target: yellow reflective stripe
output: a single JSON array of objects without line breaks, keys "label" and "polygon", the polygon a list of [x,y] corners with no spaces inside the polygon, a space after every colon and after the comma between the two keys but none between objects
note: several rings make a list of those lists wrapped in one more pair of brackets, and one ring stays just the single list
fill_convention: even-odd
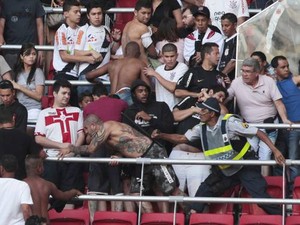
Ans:
[{"label": "yellow reflective stripe", "polygon": [[233,160],[238,160],[242,158],[246,153],[248,150],[250,146],[250,142],[249,144],[248,140],[242,149],[239,153],[239,154],[234,157]]},{"label": "yellow reflective stripe", "polygon": [[232,150],[232,146],[231,145],[228,145],[224,146],[217,148],[205,151],[204,150],[204,155],[207,156],[215,155],[218,154],[227,152],[231,150]]},{"label": "yellow reflective stripe", "polygon": [[[251,143],[247,142],[246,143],[242,149],[239,153],[239,154],[235,156],[232,160],[238,160],[242,158],[246,153],[250,146],[250,144]],[[225,169],[231,166],[229,165],[219,165],[220,170],[221,169]]]},{"label": "yellow reflective stripe", "polygon": [[226,114],[223,118],[222,120],[226,120],[232,115],[234,114]]}]

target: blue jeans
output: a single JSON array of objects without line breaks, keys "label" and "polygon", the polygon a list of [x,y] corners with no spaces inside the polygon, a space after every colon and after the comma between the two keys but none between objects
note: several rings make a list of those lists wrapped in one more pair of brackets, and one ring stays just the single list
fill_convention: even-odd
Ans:
[{"label": "blue jeans", "polygon": [[[287,132],[288,137],[288,158],[292,160],[298,160],[300,159],[300,155],[299,151],[300,151],[299,145],[300,137],[300,129],[294,129],[296,130],[291,130]],[[294,166],[290,166],[290,173],[291,181],[293,182],[297,175],[298,177],[299,173],[299,166],[297,165],[292,165]]]},{"label": "blue jeans", "polygon": [[[254,147],[255,151],[257,151],[259,160],[270,160],[271,158],[272,152],[270,148],[261,140],[257,137],[256,136],[252,138],[249,140],[250,144]],[[269,133],[266,133],[265,130],[263,129],[260,130],[265,133],[267,135],[272,142],[274,144],[275,144],[278,134],[278,130],[273,131]]]},{"label": "blue jeans", "polygon": [[[81,94],[85,92],[88,92],[92,93],[93,85],[79,85],[77,88],[78,96],[82,95]],[[86,78],[86,76],[84,75],[80,75],[78,80],[81,81],[87,81]]]}]

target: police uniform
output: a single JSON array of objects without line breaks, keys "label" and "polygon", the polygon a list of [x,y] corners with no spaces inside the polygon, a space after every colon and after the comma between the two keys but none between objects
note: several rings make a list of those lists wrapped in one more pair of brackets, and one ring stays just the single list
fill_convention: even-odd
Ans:
[{"label": "police uniform", "polygon": [[[207,159],[222,160],[232,160],[255,159],[252,148],[248,141],[250,137],[255,137],[258,129],[254,127],[250,127],[235,115],[228,114],[224,116],[222,114],[213,128],[201,123],[185,133],[188,140],[192,141],[201,137],[204,154]],[[226,190],[238,184],[242,184],[253,198],[270,198],[266,191],[267,184],[261,173],[259,166],[227,165],[221,165],[217,166],[213,166],[212,173],[200,186],[197,191],[195,197],[213,197],[222,195]],[[277,205],[263,204],[258,206],[261,206],[268,214],[281,214],[281,208]],[[191,204],[191,208],[199,212],[203,211],[205,203],[195,203],[197,202]]]}]

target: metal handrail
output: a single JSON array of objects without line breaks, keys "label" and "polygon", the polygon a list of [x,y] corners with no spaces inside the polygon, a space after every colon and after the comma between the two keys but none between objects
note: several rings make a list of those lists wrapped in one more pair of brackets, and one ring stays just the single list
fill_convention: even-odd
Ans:
[{"label": "metal handrail", "polygon": [[[134,8],[130,7],[126,7],[122,8],[115,7],[107,10],[106,13],[129,13],[134,12]],[[61,7],[57,8],[48,7],[44,6],[44,9],[47,14],[50,13],[61,13],[63,12]],[[261,9],[248,9],[249,13],[252,14],[256,14],[262,11]],[[82,8],[81,11],[82,12],[86,12],[86,8]]]},{"label": "metal handrail", "polygon": [[[162,164],[166,165],[171,164],[176,164],[205,165],[253,165],[275,165],[277,164],[275,160],[210,160],[202,159],[204,160],[178,159],[164,159],[142,158],[113,158],[115,159],[107,158],[100,158],[78,157],[66,157],[62,159],[58,159],[58,157],[49,157],[45,160],[54,161],[74,162],[79,163],[87,163],[91,162],[98,163],[106,163],[115,162],[127,164],[143,164],[147,165],[154,164]],[[300,165],[300,160],[293,160],[287,159],[285,166],[296,165]]]},{"label": "metal handrail", "polygon": [[84,200],[94,200],[117,201],[136,201],[159,202],[193,202],[216,203],[245,203],[252,204],[250,203],[272,204],[300,204],[300,199],[292,199],[270,198],[247,198],[221,197],[215,198],[217,197],[196,197],[174,196],[141,196],[121,195],[81,195],[73,199]]}]

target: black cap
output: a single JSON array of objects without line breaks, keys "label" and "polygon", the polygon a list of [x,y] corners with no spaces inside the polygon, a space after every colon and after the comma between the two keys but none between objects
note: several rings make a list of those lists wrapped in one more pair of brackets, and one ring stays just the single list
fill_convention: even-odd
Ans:
[{"label": "black cap", "polygon": [[199,15],[202,15],[208,18],[209,20],[210,18],[210,12],[208,8],[204,6],[198,7],[198,10],[195,12],[193,12],[193,16],[195,17]]},{"label": "black cap", "polygon": [[204,108],[217,113],[220,114],[220,110],[221,111],[219,103],[217,99],[213,97],[208,98],[206,101],[205,101],[201,103],[197,102],[196,105],[199,108]]}]

